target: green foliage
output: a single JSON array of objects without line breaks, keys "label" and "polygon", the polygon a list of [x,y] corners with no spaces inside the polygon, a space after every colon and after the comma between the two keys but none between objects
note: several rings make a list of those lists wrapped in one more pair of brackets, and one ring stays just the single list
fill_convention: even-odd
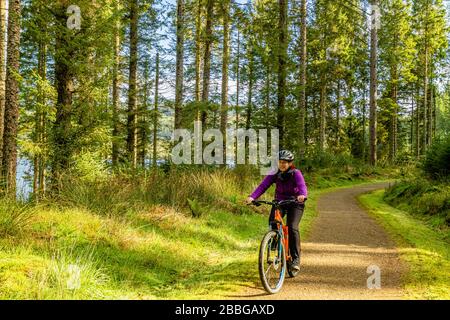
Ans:
[{"label": "green foliage", "polygon": [[108,172],[106,164],[101,162],[101,158],[97,152],[84,152],[77,157],[75,167],[72,169],[75,175],[82,180],[94,181],[107,178]]},{"label": "green foliage", "polygon": [[203,211],[201,206],[196,199],[192,200],[188,198],[187,197],[187,201],[192,214],[192,217],[197,218],[202,216],[203,215]]},{"label": "green foliage", "polygon": [[425,158],[423,162],[422,167],[423,171],[429,176],[434,179],[441,179],[450,177],[450,137],[448,137],[440,141],[438,140],[434,142],[428,150]]},{"label": "green foliage", "polygon": [[450,226],[450,187],[444,183],[439,184],[425,179],[416,178],[409,180],[404,180],[395,184],[386,190],[384,197],[385,201],[394,206],[405,210],[423,217],[436,227],[443,228]]},{"label": "green foliage", "polygon": [[0,237],[12,236],[16,236],[27,228],[33,215],[35,210],[31,205],[23,203],[17,202],[7,197],[5,197],[0,199]]},{"label": "green foliage", "polygon": [[436,132],[436,136],[441,138],[450,137],[450,81],[445,86],[444,90],[441,94],[437,96],[436,101],[436,114],[437,112],[436,119],[437,125]]},{"label": "green foliage", "polygon": [[330,168],[334,168],[337,170],[345,171],[346,168],[356,166],[360,166],[363,164],[362,161],[358,160],[347,154],[334,154],[329,152],[319,151],[315,151],[310,154],[304,159],[299,161],[300,167],[304,168],[308,171],[314,171],[319,169]]}]

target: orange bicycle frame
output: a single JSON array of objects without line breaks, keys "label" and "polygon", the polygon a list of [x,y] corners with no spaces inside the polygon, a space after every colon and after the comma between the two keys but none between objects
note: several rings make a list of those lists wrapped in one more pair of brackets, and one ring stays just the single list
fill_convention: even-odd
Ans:
[{"label": "orange bicycle frame", "polygon": [[283,238],[285,249],[286,255],[286,259],[289,260],[290,259],[288,241],[289,241],[288,232],[288,226],[283,225],[283,221],[281,213],[279,209],[276,209],[275,212],[274,221],[279,222],[281,226],[283,234]]}]

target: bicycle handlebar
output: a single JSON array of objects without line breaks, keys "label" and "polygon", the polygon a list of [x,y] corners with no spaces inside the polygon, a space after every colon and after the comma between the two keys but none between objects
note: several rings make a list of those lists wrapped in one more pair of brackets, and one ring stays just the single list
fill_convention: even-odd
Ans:
[{"label": "bicycle handlebar", "polygon": [[254,200],[250,203],[256,206],[259,206],[263,204],[271,205],[276,207],[280,207],[284,205],[293,203],[302,204],[308,199],[306,197],[305,200],[303,202],[299,202],[297,199],[293,199],[277,201],[278,200],[270,201],[258,200]]}]

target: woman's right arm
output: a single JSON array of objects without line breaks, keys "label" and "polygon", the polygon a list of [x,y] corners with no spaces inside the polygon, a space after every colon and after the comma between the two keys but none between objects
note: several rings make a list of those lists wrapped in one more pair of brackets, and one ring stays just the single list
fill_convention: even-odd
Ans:
[{"label": "woman's right arm", "polygon": [[253,198],[251,199],[256,199],[262,195],[275,181],[275,174],[270,174],[266,176],[260,184],[253,192],[249,197]]}]

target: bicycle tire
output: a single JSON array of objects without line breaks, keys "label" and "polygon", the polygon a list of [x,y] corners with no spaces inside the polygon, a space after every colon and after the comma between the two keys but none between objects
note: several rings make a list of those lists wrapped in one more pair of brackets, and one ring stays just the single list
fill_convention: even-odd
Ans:
[{"label": "bicycle tire", "polygon": [[258,266],[261,283],[266,291],[271,294],[274,294],[280,291],[282,287],[285,278],[287,266],[286,265],[286,254],[284,245],[281,241],[281,264],[280,277],[276,286],[273,288],[270,284],[266,276],[265,263],[264,255],[267,250],[270,241],[273,237],[277,236],[277,232],[273,231],[268,231],[264,236],[261,242],[259,254],[259,261]]}]

